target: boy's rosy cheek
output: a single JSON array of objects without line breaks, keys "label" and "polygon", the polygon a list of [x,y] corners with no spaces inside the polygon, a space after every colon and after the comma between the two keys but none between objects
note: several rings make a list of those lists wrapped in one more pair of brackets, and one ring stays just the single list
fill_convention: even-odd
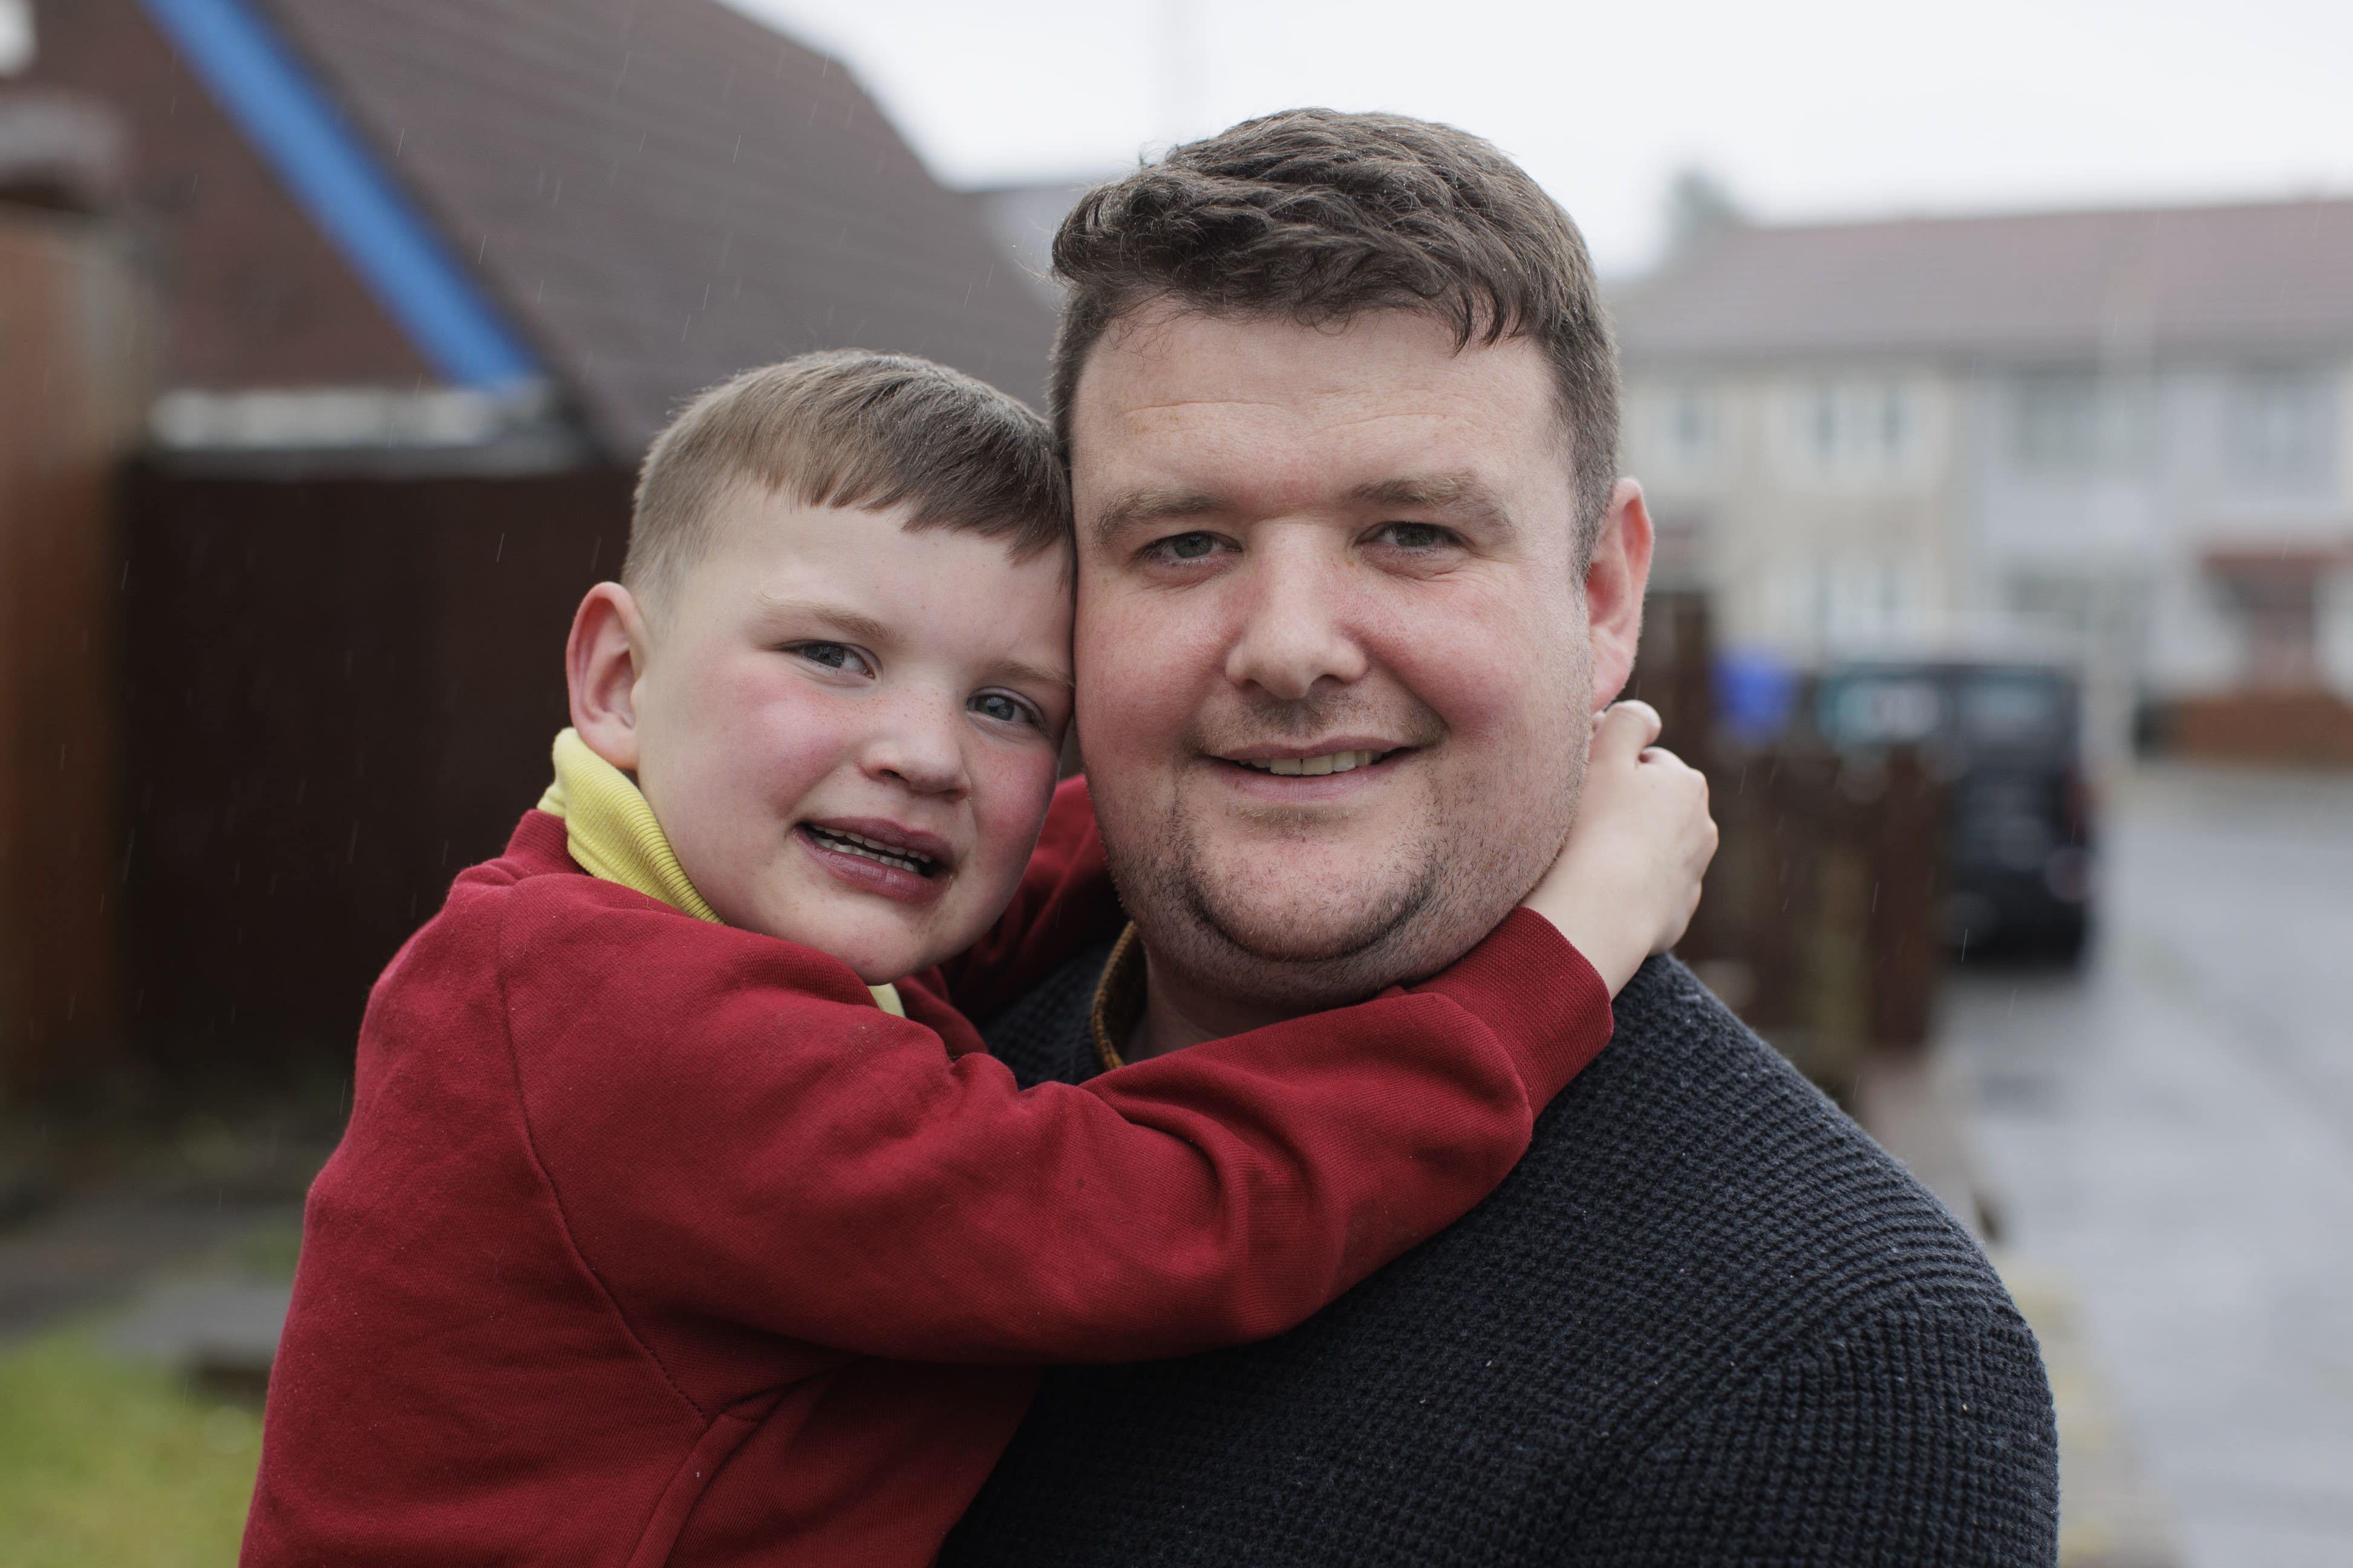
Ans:
[{"label": "boy's rosy cheek", "polygon": [[1029,841],[1042,823],[1058,778],[1059,760],[1055,753],[1039,747],[1040,755],[1003,759],[993,772],[989,819],[982,826],[993,842],[1020,847],[1019,856],[1008,856],[1018,864],[1026,864]]}]

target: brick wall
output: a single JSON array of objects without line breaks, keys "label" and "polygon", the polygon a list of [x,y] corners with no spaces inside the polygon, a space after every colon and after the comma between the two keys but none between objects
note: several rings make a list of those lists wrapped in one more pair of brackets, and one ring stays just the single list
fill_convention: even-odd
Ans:
[{"label": "brick wall", "polygon": [[86,94],[114,109],[130,129],[125,218],[141,240],[169,322],[161,349],[163,384],[225,389],[329,384],[368,384],[405,387],[434,377],[421,357],[146,16],[137,0],[34,0],[37,54],[25,80]]}]

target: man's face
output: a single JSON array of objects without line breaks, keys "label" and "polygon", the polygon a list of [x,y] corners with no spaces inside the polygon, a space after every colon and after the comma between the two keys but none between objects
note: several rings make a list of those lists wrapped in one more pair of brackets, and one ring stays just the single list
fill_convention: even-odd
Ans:
[{"label": "man's face", "polygon": [[[1107,849],[1152,958],[1154,986],[1180,985],[1212,1032],[1350,999],[1445,966],[1510,911],[1554,858],[1575,812],[1598,677],[1577,558],[1571,469],[1546,362],[1526,340],[1458,350],[1444,326],[1415,312],[1374,311],[1335,330],[1262,318],[1219,319],[1155,306],[1117,322],[1086,361],[1071,414],[1081,579],[1076,643],[1079,731]],[[1647,525],[1630,485],[1612,513],[1634,512],[1647,564]],[[1613,692],[1626,670],[1613,637],[1602,678]]]}]

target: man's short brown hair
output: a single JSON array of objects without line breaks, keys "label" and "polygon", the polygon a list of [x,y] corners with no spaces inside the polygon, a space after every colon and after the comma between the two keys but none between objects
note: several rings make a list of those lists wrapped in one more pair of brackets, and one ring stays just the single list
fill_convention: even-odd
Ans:
[{"label": "man's short brown hair", "polygon": [[1305,109],[1248,121],[1090,191],[1065,218],[1053,243],[1053,272],[1070,287],[1053,360],[1049,402],[1058,437],[1067,447],[1072,398],[1088,353],[1120,317],[1160,300],[1218,316],[1281,315],[1310,325],[1341,321],[1365,310],[1404,308],[1429,313],[1451,326],[1460,347],[1526,336],[1544,353],[1553,370],[1576,482],[1579,562],[1598,535],[1616,476],[1620,392],[1615,351],[1588,250],[1572,220],[1521,168],[1485,140],[1447,126],[1402,116]]},{"label": "man's short brown hair", "polygon": [[945,528],[1004,541],[1012,558],[1021,562],[1066,544],[1070,524],[1069,482],[1049,423],[1021,402],[960,372],[915,357],[837,349],[748,372],[700,395],[655,439],[639,474],[623,580],[636,594],[658,597],[675,585],[711,542],[712,515],[730,486],[749,484],[807,505],[890,510],[912,505],[907,529]]}]

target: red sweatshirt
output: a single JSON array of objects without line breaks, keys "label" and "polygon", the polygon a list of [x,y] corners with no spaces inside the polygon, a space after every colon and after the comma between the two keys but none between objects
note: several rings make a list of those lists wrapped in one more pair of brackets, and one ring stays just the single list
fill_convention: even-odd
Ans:
[{"label": "red sweatshirt", "polygon": [[[1293,1325],[1486,1195],[1523,1152],[1535,1114],[1607,1041],[1611,1021],[1603,983],[1546,921],[1521,910],[1450,972],[1412,989],[1120,1068],[1083,1085],[1020,1089],[947,1000],[939,971],[902,984],[906,1020],[881,1012],[852,970],[808,948],[698,921],[574,866],[560,820],[527,814],[501,858],[469,869],[376,984],[363,1025],[350,1128],[311,1192],[295,1294],[269,1391],[264,1451],[243,1553],[245,1563],[927,1563],[1007,1442],[1030,1398],[1035,1362],[1157,1358],[1270,1335]],[[955,969],[958,996],[1006,996],[1115,918],[1082,784],[1065,785],[1008,920]]]}]

